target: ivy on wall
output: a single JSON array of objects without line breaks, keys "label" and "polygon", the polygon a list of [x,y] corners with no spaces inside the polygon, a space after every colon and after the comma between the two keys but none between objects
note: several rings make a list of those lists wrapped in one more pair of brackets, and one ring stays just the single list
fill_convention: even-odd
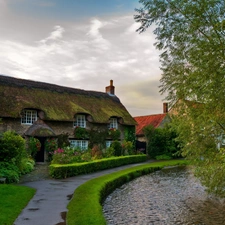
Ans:
[{"label": "ivy on wall", "polygon": [[124,132],[125,140],[128,141],[132,142],[134,145],[136,137],[135,134],[135,127],[133,126],[127,126],[124,128]]},{"label": "ivy on wall", "polygon": [[105,146],[105,141],[108,135],[108,133],[107,129],[103,130],[100,130],[93,129],[89,130],[89,145],[91,149],[95,144],[99,145],[104,148]]}]

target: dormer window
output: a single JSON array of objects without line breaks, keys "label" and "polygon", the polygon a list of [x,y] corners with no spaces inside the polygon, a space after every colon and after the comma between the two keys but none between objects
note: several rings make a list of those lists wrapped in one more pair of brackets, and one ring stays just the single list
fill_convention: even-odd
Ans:
[{"label": "dormer window", "polygon": [[108,126],[109,129],[114,128],[114,129],[118,129],[118,123],[117,118],[110,118],[110,124]]},{"label": "dormer window", "polygon": [[85,128],[86,126],[86,120],[85,115],[77,115],[75,116],[74,127],[80,127]]},{"label": "dormer window", "polygon": [[23,112],[21,120],[21,124],[32,125],[37,119],[37,110],[31,110],[25,109]]}]

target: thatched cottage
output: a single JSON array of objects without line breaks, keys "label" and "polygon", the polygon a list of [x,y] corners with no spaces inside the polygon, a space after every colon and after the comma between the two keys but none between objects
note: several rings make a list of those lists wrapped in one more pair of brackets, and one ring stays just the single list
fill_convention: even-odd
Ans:
[{"label": "thatched cottage", "polygon": [[[90,138],[88,135],[81,136],[77,135],[75,131],[77,127],[86,129],[95,133],[106,131],[110,129],[119,130],[119,140],[130,139],[135,138],[135,121],[115,94],[115,88],[111,79],[110,85],[106,87],[106,92],[89,91],[29,80],[21,79],[0,75],[0,116],[1,120],[0,127],[0,133],[4,132],[8,130],[13,130],[24,137],[35,137],[39,139],[42,145],[41,150],[38,157],[38,161],[45,161],[45,150],[44,145],[46,138],[52,137],[56,137],[62,134],[67,134],[71,145],[80,147],[85,149],[89,146]],[[112,140],[109,135],[105,137],[105,146],[109,146]]]}]

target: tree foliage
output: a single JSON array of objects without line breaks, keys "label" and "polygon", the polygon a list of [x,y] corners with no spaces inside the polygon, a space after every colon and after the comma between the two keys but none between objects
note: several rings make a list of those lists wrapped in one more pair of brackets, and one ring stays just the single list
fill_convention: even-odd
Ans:
[{"label": "tree foliage", "polygon": [[160,92],[168,94],[166,98],[172,105],[176,104],[176,110],[177,114],[173,122],[179,131],[179,135],[178,139],[184,144],[183,155],[193,160],[196,164],[196,172],[203,184],[207,186],[208,190],[222,196],[225,196],[225,150],[218,147],[221,143],[225,130],[225,41],[225,2],[222,0],[140,0],[144,8],[136,9],[137,15],[134,16],[135,20],[140,23],[139,32],[143,32],[151,25],[155,26],[154,34],[156,35],[156,48],[160,50],[160,55],[162,74]]},{"label": "tree foliage", "polygon": [[164,156],[169,159],[174,158],[176,158],[181,155],[179,153],[180,149],[176,140],[177,135],[170,125],[168,125],[163,128],[155,128],[151,125],[148,126],[144,127],[144,133],[147,140],[147,149],[148,155],[152,158],[156,158],[160,156]]}]

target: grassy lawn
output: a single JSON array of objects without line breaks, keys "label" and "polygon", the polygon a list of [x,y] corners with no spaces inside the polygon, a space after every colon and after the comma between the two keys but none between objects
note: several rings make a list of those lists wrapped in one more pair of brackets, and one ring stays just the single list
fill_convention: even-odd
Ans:
[{"label": "grassy lawn", "polygon": [[4,184],[0,184],[0,224],[3,225],[12,225],[15,220],[21,212],[22,210],[28,203],[33,196],[35,194],[36,190],[28,187],[22,186]]}]

